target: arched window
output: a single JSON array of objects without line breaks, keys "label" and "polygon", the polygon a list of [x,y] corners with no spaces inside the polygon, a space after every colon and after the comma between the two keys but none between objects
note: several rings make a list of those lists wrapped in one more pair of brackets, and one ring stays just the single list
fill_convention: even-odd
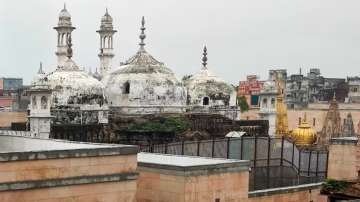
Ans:
[{"label": "arched window", "polygon": [[204,106],[209,105],[209,97],[204,97],[203,100],[203,104]]},{"label": "arched window", "polygon": [[130,84],[128,81],[124,83],[123,88],[123,94],[129,94],[130,92]]},{"label": "arched window", "polygon": [[47,105],[48,103],[47,102],[47,98],[44,96],[42,96],[41,101],[41,109],[47,109]]},{"label": "arched window", "polygon": [[37,106],[37,103],[36,96],[33,96],[32,99],[32,107],[34,110]]}]

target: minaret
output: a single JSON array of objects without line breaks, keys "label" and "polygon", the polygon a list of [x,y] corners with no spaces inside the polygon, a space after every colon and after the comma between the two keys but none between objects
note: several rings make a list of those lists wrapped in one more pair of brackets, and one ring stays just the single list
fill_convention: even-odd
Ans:
[{"label": "minaret", "polygon": [[112,24],[113,20],[111,16],[109,14],[107,8],[105,14],[102,18],[101,20],[101,24],[100,28],[97,32],[99,33],[100,37],[100,52],[98,55],[100,59],[100,73],[102,77],[111,69],[112,63],[112,58],[114,57],[113,50],[113,35],[117,31],[113,29],[113,25]]},{"label": "minaret", "polygon": [[65,5],[64,3],[64,7],[61,11],[59,15],[59,19],[57,27],[53,28],[58,32],[57,43],[57,49],[56,53],[58,62],[58,67],[62,67],[67,59],[67,44],[68,40],[71,36],[72,31],[76,28],[72,26],[71,20],[71,16],[67,10]]}]

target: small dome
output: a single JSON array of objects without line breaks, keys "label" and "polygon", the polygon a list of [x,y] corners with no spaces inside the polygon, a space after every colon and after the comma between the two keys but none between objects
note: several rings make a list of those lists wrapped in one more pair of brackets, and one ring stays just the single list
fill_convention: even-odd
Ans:
[{"label": "small dome", "polygon": [[59,18],[64,19],[70,19],[71,17],[70,13],[68,12],[64,4],[64,7],[61,11],[59,15]]},{"label": "small dome", "polygon": [[296,145],[303,146],[309,146],[314,144],[316,140],[316,132],[308,123],[306,119],[306,113],[301,123],[297,128],[292,131],[291,136],[294,140]]},{"label": "small dome", "polygon": [[113,25],[112,24],[113,20],[111,16],[109,14],[107,9],[106,8],[106,13],[104,15],[101,19],[101,23],[100,28],[102,30],[106,29],[104,30],[111,30],[113,29]]},{"label": "small dome", "polygon": [[188,104],[195,105],[202,105],[204,98],[212,100],[213,105],[223,106],[230,106],[234,105],[235,100],[234,99],[236,94],[235,90],[231,85],[227,84],[224,80],[217,76],[210,70],[208,69],[207,64],[207,50],[205,46],[204,49],[202,62],[203,66],[200,71],[184,81],[188,91]]}]

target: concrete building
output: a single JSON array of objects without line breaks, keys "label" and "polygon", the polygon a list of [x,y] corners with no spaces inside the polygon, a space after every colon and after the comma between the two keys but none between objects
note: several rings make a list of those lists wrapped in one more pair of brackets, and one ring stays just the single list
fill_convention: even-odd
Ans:
[{"label": "concrete building", "polygon": [[356,77],[358,76],[354,77],[347,77],[347,81],[349,89],[348,96],[348,102],[351,103],[360,103],[360,77]]},{"label": "concrete building", "polygon": [[244,96],[245,97],[250,108],[256,108],[260,107],[260,102],[259,95],[261,90],[263,86],[265,81],[260,81],[256,75],[248,75],[246,81],[241,81],[239,82],[239,86],[237,94],[238,97]]},{"label": "concrete building", "polygon": [[260,119],[264,119],[269,121],[269,135],[271,136],[275,136],[276,120],[276,109],[277,103],[276,103],[278,92],[276,86],[275,81],[266,81],[263,86],[262,90],[261,90],[259,95],[260,103],[260,107],[258,113]]}]

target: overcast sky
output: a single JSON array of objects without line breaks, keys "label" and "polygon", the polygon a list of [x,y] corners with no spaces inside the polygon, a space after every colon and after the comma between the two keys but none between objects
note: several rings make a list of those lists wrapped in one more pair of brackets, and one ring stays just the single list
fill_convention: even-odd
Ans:
[{"label": "overcast sky", "polygon": [[[72,34],[74,59],[79,66],[94,69],[99,66],[99,37],[96,31],[100,25],[100,20],[107,7],[114,20],[114,26],[117,31],[114,38],[115,57],[112,66],[117,66],[136,52],[138,48],[141,16],[146,17],[146,48],[154,57],[163,62],[175,72],[179,78],[186,74],[192,74],[200,69],[203,44],[208,46],[208,65],[217,75],[234,84],[252,74],[260,75],[262,79],[266,79],[268,70],[272,68],[288,68],[288,74],[297,73],[301,66],[306,73],[312,67],[320,68],[324,76],[331,77],[342,77],[359,75],[360,59],[360,0],[354,0],[162,0],[66,0],[66,6],[72,17],[72,22],[76,29]],[[39,61],[43,62],[45,71],[49,72],[56,68],[56,31],[52,28],[57,25],[58,15],[65,2],[57,0],[0,0],[0,76],[23,77],[25,83],[29,83],[39,67]]]}]

